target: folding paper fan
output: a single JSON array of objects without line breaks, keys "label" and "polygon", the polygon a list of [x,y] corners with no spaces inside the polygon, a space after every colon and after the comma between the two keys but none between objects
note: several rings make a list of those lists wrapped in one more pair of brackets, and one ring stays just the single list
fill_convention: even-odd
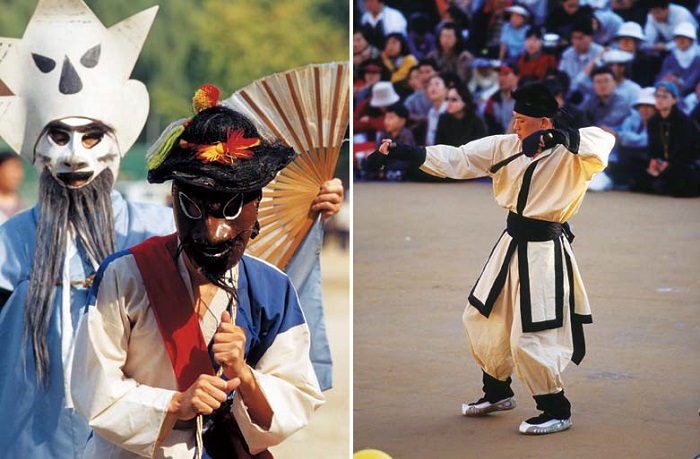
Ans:
[{"label": "folding paper fan", "polygon": [[265,77],[238,91],[222,103],[245,114],[255,121],[262,132],[285,142],[300,155],[264,189],[259,211],[261,233],[248,247],[247,251],[283,269],[303,240],[317,217],[317,213],[310,211],[310,206],[325,181],[332,179],[349,119],[349,63],[315,64]]}]

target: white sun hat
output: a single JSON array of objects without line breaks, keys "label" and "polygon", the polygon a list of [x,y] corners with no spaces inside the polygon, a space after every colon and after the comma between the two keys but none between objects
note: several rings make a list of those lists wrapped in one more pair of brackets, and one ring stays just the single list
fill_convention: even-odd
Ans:
[{"label": "white sun hat", "polygon": [[637,100],[633,103],[633,107],[637,108],[636,107],[640,105],[648,105],[655,106],[656,101],[655,100],[655,87],[645,87],[640,90]]},{"label": "white sun hat", "polygon": [[515,5],[505,9],[506,12],[519,14],[520,15],[528,19],[531,15],[529,11],[524,7],[519,5]]},{"label": "white sun hat", "polygon": [[674,28],[673,36],[675,37],[680,36],[688,38],[692,40],[697,40],[697,31],[695,27],[692,23],[688,22],[683,22]]},{"label": "white sun hat", "polygon": [[630,62],[634,59],[634,54],[632,53],[616,49],[610,49],[603,54],[602,59],[605,64],[624,64]]},{"label": "white sun hat", "polygon": [[621,24],[616,33],[615,38],[626,37],[630,37],[642,41],[646,38],[642,30],[641,26],[637,23],[632,21],[628,21]]},{"label": "white sun hat", "polygon": [[384,107],[389,106],[399,101],[400,97],[396,92],[391,82],[385,81],[376,82],[372,89],[372,94],[370,102],[370,106],[375,107]]}]

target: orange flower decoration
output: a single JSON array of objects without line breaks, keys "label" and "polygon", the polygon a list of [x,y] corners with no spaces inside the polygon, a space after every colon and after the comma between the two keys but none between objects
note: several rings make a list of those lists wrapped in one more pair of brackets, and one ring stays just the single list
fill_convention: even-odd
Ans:
[{"label": "orange flower decoration", "polygon": [[180,147],[194,150],[198,159],[204,163],[217,162],[224,164],[232,164],[238,159],[249,159],[253,156],[254,152],[248,149],[258,146],[260,143],[260,138],[245,138],[243,129],[240,128],[232,132],[227,130],[227,139],[225,143],[218,142],[212,145],[201,145],[191,144],[184,141],[180,141]]}]

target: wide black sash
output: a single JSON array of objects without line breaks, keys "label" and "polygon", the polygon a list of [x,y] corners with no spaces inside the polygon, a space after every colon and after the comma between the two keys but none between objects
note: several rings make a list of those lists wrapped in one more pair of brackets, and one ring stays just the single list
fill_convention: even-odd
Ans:
[{"label": "wide black sash", "polygon": [[570,243],[574,240],[574,236],[567,222],[563,223],[534,219],[517,214],[513,212],[509,212],[507,219],[507,233],[514,239],[521,241],[541,242],[558,239],[564,233]]},{"label": "wide black sash", "polygon": [[[565,263],[569,292],[568,298],[573,344],[572,362],[579,364],[585,355],[585,342],[582,324],[592,322],[591,317],[575,314],[574,282],[572,262],[568,252],[562,245],[561,236],[565,235],[570,243],[574,237],[567,223],[560,223],[528,218],[512,212],[508,215],[506,232],[512,237],[500,270],[484,303],[475,297],[476,286],[482,278],[478,279],[469,297],[470,304],[478,309],[485,317],[489,317],[494,304],[502,292],[508,273],[508,269],[513,255],[517,252],[520,280],[520,307],[523,332],[534,332],[561,327],[563,323],[563,308],[566,300],[563,293]],[[527,257],[527,242],[544,242],[553,241],[555,248],[554,264],[556,289],[556,315],[554,319],[542,322],[532,322],[529,289],[529,269]],[[562,264],[562,253],[564,261]]]}]

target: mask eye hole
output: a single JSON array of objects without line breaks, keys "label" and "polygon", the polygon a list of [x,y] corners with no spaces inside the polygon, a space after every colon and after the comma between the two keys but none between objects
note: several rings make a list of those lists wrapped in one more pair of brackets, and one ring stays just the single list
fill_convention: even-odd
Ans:
[{"label": "mask eye hole", "polygon": [[190,198],[187,195],[180,191],[178,194],[178,198],[181,209],[186,216],[191,219],[196,220],[202,218],[203,213],[199,206]]},{"label": "mask eye hole", "polygon": [[37,68],[43,73],[48,73],[52,71],[56,66],[56,62],[52,59],[48,57],[38,54],[32,53],[32,57]]},{"label": "mask eye hole", "polygon": [[92,132],[85,133],[82,137],[82,143],[84,147],[89,149],[100,143],[104,136],[103,132],[96,131]]},{"label": "mask eye hole", "polygon": [[70,134],[63,130],[56,128],[52,128],[48,130],[48,135],[55,144],[59,146],[64,146],[69,142],[70,138]]},{"label": "mask eye hole", "polygon": [[242,210],[244,198],[243,192],[231,198],[224,207],[222,212],[225,219],[230,221],[236,219],[240,214]]},{"label": "mask eye hole", "polygon": [[87,68],[94,68],[99,62],[100,57],[101,53],[101,45],[96,45],[84,53],[80,60],[82,65]]}]

